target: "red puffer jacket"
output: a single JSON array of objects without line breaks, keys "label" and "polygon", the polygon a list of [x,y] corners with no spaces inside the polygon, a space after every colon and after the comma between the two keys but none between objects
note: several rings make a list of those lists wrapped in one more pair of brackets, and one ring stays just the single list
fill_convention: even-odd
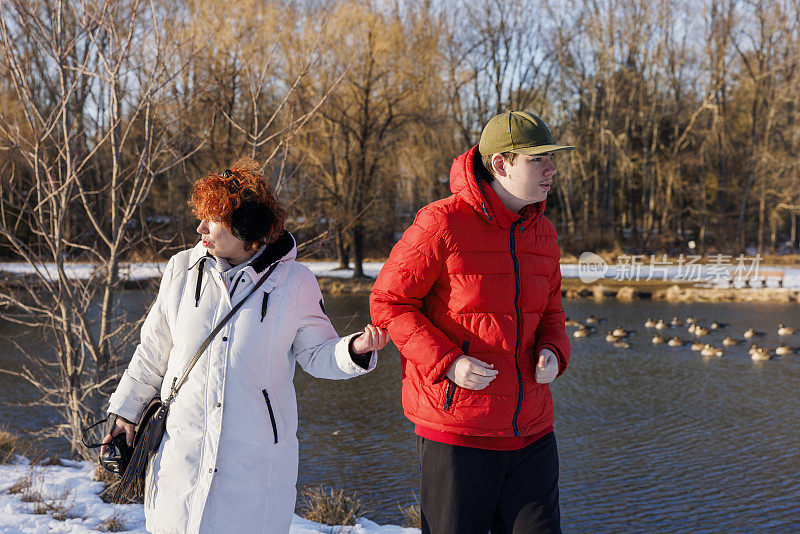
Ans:
[{"label": "red puffer jacket", "polygon": [[[511,438],[536,435],[553,426],[553,408],[549,385],[535,382],[535,367],[539,350],[547,346],[559,357],[559,375],[565,371],[570,353],[560,290],[560,254],[555,228],[543,214],[545,202],[527,207],[521,215],[508,210],[489,186],[478,181],[472,163],[479,156],[477,145],[454,161],[450,176],[452,196],[424,207],[392,251],[376,281],[369,301],[373,323],[387,328],[402,355],[403,405],[406,416],[419,426],[441,432],[471,436]],[[466,390],[449,381],[444,374],[462,352],[495,366],[499,375],[483,390]]]}]

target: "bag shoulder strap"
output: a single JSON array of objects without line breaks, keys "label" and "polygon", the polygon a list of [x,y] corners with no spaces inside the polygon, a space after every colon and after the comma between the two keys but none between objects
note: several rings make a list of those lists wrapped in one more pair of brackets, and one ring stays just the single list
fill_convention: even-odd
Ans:
[{"label": "bag shoulder strap", "polygon": [[225,325],[249,298],[269,277],[279,264],[277,260],[261,278],[245,297],[239,301],[223,319],[216,326],[201,345],[194,356],[185,369],[180,378],[176,377],[173,381],[170,393],[164,404],[169,405],[175,397],[179,389],[187,379],[189,373],[213,339]]}]

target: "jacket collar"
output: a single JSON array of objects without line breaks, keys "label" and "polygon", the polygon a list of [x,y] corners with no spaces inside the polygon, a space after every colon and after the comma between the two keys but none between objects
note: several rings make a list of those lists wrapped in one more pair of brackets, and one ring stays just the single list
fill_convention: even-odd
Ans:
[{"label": "jacket collar", "polygon": [[546,204],[546,200],[525,207],[521,213],[513,212],[506,207],[491,187],[479,177],[479,172],[487,173],[482,164],[476,164],[477,158],[481,157],[476,144],[473,148],[457,157],[454,161],[450,172],[450,184],[451,192],[469,204],[491,224],[504,228],[509,228],[521,219],[524,228],[534,224],[542,217]]}]

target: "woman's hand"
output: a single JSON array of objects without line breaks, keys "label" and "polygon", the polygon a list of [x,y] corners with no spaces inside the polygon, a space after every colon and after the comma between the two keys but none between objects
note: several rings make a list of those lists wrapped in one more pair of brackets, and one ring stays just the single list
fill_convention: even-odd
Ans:
[{"label": "woman's hand", "polygon": [[390,338],[387,330],[370,324],[367,324],[363,333],[354,339],[352,345],[353,351],[357,354],[364,354],[375,350],[379,350],[386,346]]},{"label": "woman's hand", "polygon": [[134,437],[135,425],[129,422],[121,417],[117,416],[115,422],[115,424],[111,431],[102,440],[103,445],[100,450],[100,454],[104,454],[107,448],[105,444],[109,443],[113,438],[123,432],[126,434],[126,441],[129,446],[132,446]]}]

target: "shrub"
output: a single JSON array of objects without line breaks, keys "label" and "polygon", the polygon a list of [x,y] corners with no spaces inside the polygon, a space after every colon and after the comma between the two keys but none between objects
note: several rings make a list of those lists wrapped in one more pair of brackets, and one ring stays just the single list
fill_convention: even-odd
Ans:
[{"label": "shrub", "polygon": [[23,497],[27,491],[28,492],[31,487],[32,483],[30,475],[18,479],[9,489],[7,493],[14,494],[23,494]]},{"label": "shrub", "polygon": [[0,463],[4,464],[9,462],[18,452],[19,446],[19,440],[17,436],[0,428]]},{"label": "shrub", "polygon": [[118,512],[117,512],[98,525],[98,530],[108,532],[120,532],[125,530],[125,526],[123,521]]},{"label": "shrub", "polygon": [[399,506],[400,510],[404,517],[402,526],[408,528],[414,528],[421,529],[421,506],[418,498],[415,494],[416,504],[412,504],[406,507]]},{"label": "shrub", "polygon": [[328,491],[321,487],[306,488],[301,493],[301,515],[311,521],[333,526],[340,525],[355,526],[356,519],[365,515],[367,511],[355,492],[346,496],[341,488],[337,494],[332,488]]}]

